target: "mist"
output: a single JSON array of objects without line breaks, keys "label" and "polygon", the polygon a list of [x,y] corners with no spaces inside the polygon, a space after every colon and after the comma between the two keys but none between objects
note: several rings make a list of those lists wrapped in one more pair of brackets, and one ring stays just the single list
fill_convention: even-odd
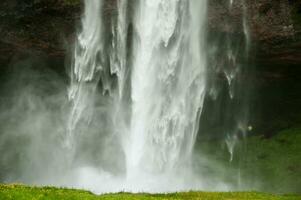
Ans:
[{"label": "mist", "polygon": [[[229,13],[239,11],[234,21],[227,17],[222,31],[209,29],[208,1],[196,0],[168,1],[162,0],[153,1],[141,0],[134,1],[120,0],[113,4],[115,11],[108,14],[106,8],[110,1],[86,0],[80,22],[74,26],[78,29],[71,44],[66,44],[65,51],[66,55],[55,61],[54,56],[29,49],[21,53],[16,53],[0,76],[0,183],[22,183],[32,185],[65,187],[85,189],[98,194],[123,191],[134,192],[164,193],[196,190],[217,191],[243,191],[248,190],[275,191],[276,179],[266,179],[262,170],[269,170],[264,164],[257,166],[257,161],[268,157],[266,152],[256,152],[256,144],[264,144],[265,140],[255,135],[256,121],[252,104],[255,98],[255,83],[254,63],[250,55],[254,51],[246,1],[240,1],[236,4],[231,1],[223,3]],[[292,192],[298,191],[297,187],[282,190]],[[294,181],[288,180],[287,186],[294,185]]]}]

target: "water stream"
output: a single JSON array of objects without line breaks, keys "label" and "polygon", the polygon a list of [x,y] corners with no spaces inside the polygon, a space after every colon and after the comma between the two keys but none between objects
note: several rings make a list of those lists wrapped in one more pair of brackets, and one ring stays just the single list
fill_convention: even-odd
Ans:
[{"label": "water stream", "polygon": [[[78,134],[89,134],[87,131],[93,116],[97,90],[102,90],[103,98],[108,94],[111,98],[109,103],[114,109],[106,113],[113,122],[114,127],[110,128],[110,134],[116,134],[123,151],[125,172],[124,189],[152,191],[155,185],[170,178],[183,181],[179,173],[189,173],[190,169],[192,152],[198,130],[198,124],[204,100],[206,83],[206,57],[205,46],[206,1],[190,0],[167,1],[163,0],[143,0],[136,2],[132,22],[134,31],[131,58],[127,57],[128,24],[127,1],[117,1],[118,13],[117,18],[112,24],[112,39],[109,64],[105,62],[104,29],[101,12],[103,2],[98,0],[85,0],[85,11],[82,22],[82,30],[78,37],[74,55],[74,61],[71,73],[72,78],[69,95],[72,105],[66,140],[64,140],[71,152],[76,151]],[[105,84],[111,79],[117,87],[110,87]],[[105,68],[109,68],[110,74],[102,75]],[[162,190],[171,189],[175,186],[167,186]],[[175,187],[191,187],[181,182],[182,186]],[[161,183],[155,190],[162,188]],[[103,88],[98,88],[100,82]],[[113,75],[118,78],[113,80]],[[131,94],[127,98],[125,94]]]}]

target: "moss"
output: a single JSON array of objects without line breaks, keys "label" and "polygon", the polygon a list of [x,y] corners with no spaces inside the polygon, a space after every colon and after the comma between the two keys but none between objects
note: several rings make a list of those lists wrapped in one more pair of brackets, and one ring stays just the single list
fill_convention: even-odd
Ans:
[{"label": "moss", "polygon": [[18,200],[40,199],[49,200],[59,199],[63,200],[65,199],[80,200],[84,199],[86,200],[117,199],[121,199],[125,200],[130,199],[189,199],[197,199],[216,200],[229,199],[233,200],[237,199],[242,200],[266,199],[273,200],[288,200],[292,199],[296,200],[301,199],[301,197],[296,195],[275,195],[262,193],[252,192],[241,192],[235,193],[231,192],[227,193],[200,192],[173,193],[171,194],[134,194],[126,193],[110,194],[102,195],[98,196],[86,191],[80,190],[64,189],[60,188],[48,187],[39,188],[35,187],[31,187],[20,185],[0,185],[0,199],[4,199],[11,200],[9,199]]}]

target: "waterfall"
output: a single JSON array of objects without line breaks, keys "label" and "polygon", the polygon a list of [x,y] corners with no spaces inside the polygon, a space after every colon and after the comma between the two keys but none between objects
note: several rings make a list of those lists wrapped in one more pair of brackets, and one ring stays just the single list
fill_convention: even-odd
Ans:
[{"label": "waterfall", "polygon": [[[245,0],[236,1],[230,0],[229,3],[229,8],[230,16],[234,10],[233,6],[236,5],[242,14],[241,15],[241,30],[236,30],[236,32],[241,32],[245,36],[239,43],[234,37],[229,34],[225,42],[226,42],[227,50],[226,49],[227,55],[224,67],[223,65],[223,70],[227,79],[229,87],[229,94],[231,99],[233,99],[237,90],[237,86],[235,86],[235,82],[237,82],[242,70],[242,62],[243,57],[247,55],[250,41],[250,34],[248,29],[247,14],[247,6]],[[235,23],[238,23],[233,20],[228,20],[228,26],[232,27],[232,29],[235,29]],[[242,48],[238,45],[240,45],[244,46],[246,48]],[[232,34],[233,34],[234,30],[231,30]]]},{"label": "waterfall", "polygon": [[110,65],[111,73],[113,74],[117,74],[118,80],[118,90],[119,98],[122,98],[124,94],[125,85],[126,79],[126,74],[127,70],[126,66],[127,62],[127,36],[128,30],[127,11],[127,7],[128,3],[127,0],[118,0],[117,3],[117,9],[118,13],[117,15],[117,19],[114,24],[113,22],[112,29],[112,33],[113,37],[112,44],[112,49],[110,57],[110,61],[111,67]]},{"label": "waterfall", "polygon": [[65,140],[65,143],[68,148],[74,148],[76,138],[81,131],[81,127],[77,126],[82,122],[88,125],[93,115],[94,97],[98,82],[100,78],[100,71],[103,70],[102,60],[104,48],[104,44],[102,34],[103,28],[103,24],[101,20],[101,12],[103,1],[101,0],[90,0],[85,2],[85,11],[82,20],[82,30],[77,39],[77,43],[75,44],[74,57],[71,70],[71,84],[69,90],[69,98],[72,104],[70,116],[67,129],[67,136]]},{"label": "waterfall", "polygon": [[[235,118],[234,124],[235,128],[226,135],[226,140],[225,140],[230,156],[230,161],[234,160],[233,159],[234,149],[239,137],[241,136],[244,137],[251,127],[248,124],[248,116],[247,112],[248,108],[246,101],[246,95],[247,97],[246,89],[250,89],[246,85],[242,87],[242,84],[247,84],[247,80],[242,80],[242,76],[248,75],[245,68],[247,62],[250,45],[250,34],[248,25],[247,10],[247,4],[245,0],[236,1],[230,0],[229,5],[231,14],[233,11],[233,3],[237,3],[236,4],[241,13],[241,26],[239,26],[241,30],[235,30],[238,32],[242,32],[243,38],[239,41],[234,37],[229,35],[227,38],[227,52],[228,56],[224,70],[228,83],[229,89],[229,95],[234,104],[240,111],[234,110],[232,114]],[[228,22],[230,26],[234,26],[235,22],[233,20]]]},{"label": "waterfall", "polygon": [[[206,85],[207,94],[203,112],[200,125],[200,138],[217,139],[221,140],[222,146],[222,150],[228,151],[229,155],[229,161],[239,162],[240,156],[244,154],[239,148],[244,145],[236,145],[241,143],[247,134],[251,132],[253,128],[250,123],[249,112],[250,95],[252,88],[252,74],[249,57],[249,52],[251,48],[251,34],[249,30],[248,2],[244,0],[230,0],[226,1],[216,1],[209,5],[209,9],[214,8],[217,10],[209,10],[210,14],[216,12],[215,15],[210,15],[213,21],[221,22],[216,24],[210,24],[208,38],[208,66],[207,87]],[[219,12],[220,8],[223,12]]]},{"label": "waterfall", "polygon": [[173,169],[182,162],[189,162],[196,135],[198,130],[198,121],[202,108],[204,96],[206,77],[205,78],[206,66],[206,62],[204,50],[204,43],[205,31],[204,26],[206,14],[206,1],[179,1],[151,0],[141,0],[136,8],[137,12],[134,18],[134,24],[136,32],[136,37],[134,47],[134,55],[133,70],[131,79],[132,97],[132,113],[131,128],[126,153],[128,170],[135,172],[142,170],[150,171],[154,173],[169,171]]},{"label": "waterfall", "polygon": [[[111,122],[110,134],[116,136],[123,152],[124,161],[125,177],[117,180],[112,177],[110,181],[116,191],[123,189],[134,191],[170,191],[183,188],[192,189],[191,185],[180,182],[187,177],[180,176],[181,170],[183,174],[187,174],[190,169],[192,153],[198,130],[199,119],[202,111],[206,84],[206,60],[205,45],[207,5],[206,1],[192,0],[177,0],[173,1],[157,0],[141,0],[132,5],[135,9],[135,13],[128,13],[128,2],[124,0],[116,0],[118,15],[112,16],[110,29],[104,24],[102,13],[104,2],[99,0],[86,0],[81,31],[77,38],[71,72],[71,84],[69,90],[69,99],[71,103],[71,109],[65,142],[75,158],[78,136],[90,134],[89,127],[92,120],[101,123],[102,118],[97,118],[97,110],[95,106],[98,102],[97,94],[102,90],[100,98],[107,99],[107,107],[112,107],[105,114]],[[129,23],[133,28],[131,49],[128,45],[129,37]],[[111,43],[104,42],[107,30],[111,30]],[[108,192],[113,189],[101,189],[94,189]],[[179,183],[166,184],[172,180]],[[166,183],[162,188],[162,180]],[[114,157],[120,160],[120,156]]]}]

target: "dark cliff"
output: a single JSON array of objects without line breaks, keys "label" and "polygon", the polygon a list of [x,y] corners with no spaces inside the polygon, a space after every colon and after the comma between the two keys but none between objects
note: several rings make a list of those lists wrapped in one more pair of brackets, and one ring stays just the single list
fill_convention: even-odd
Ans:
[{"label": "dark cliff", "polygon": [[[262,112],[255,114],[256,121],[264,132],[284,128],[299,120],[300,95],[301,87],[298,83],[298,76],[301,72],[298,66],[301,62],[301,2],[297,0],[246,0],[245,10],[247,14],[246,21],[248,25],[251,41],[250,54],[255,70],[253,76],[256,76],[256,96],[253,101],[254,107]],[[5,75],[7,67],[13,60],[21,58],[32,52],[41,55],[49,61],[54,62],[54,68],[64,73],[66,56],[70,55],[67,50],[72,47],[82,11],[83,3],[79,0],[1,0],[0,5],[0,63],[1,77]],[[242,1],[235,1],[230,13],[228,0],[208,0],[208,31],[218,33],[231,33],[239,35],[243,34],[241,24],[243,9]],[[116,0],[106,0],[105,7],[105,17],[115,12]],[[271,124],[267,128],[265,124]],[[292,108],[296,112],[291,112]]]},{"label": "dark cliff", "polygon": [[[0,2],[0,41],[1,61],[7,60],[13,55],[15,51],[22,51],[26,49],[30,49],[44,52],[51,56],[64,56],[66,44],[72,43],[76,25],[80,17],[82,4],[80,0],[29,0],[25,1],[15,0],[5,0]],[[301,62],[301,47],[301,3],[295,0],[247,0],[247,20],[251,35],[252,43],[256,45],[257,53],[256,58],[260,61],[264,62],[277,61],[295,63]],[[239,26],[235,26],[235,22],[239,23],[242,13],[241,3],[235,3],[230,13],[229,10],[228,1],[220,0],[209,0],[209,26],[211,30],[223,32],[230,31],[240,33],[242,30]],[[106,12],[113,12],[115,3],[115,0],[107,0],[106,7]],[[232,20],[234,27],[229,27],[224,20]]]}]

